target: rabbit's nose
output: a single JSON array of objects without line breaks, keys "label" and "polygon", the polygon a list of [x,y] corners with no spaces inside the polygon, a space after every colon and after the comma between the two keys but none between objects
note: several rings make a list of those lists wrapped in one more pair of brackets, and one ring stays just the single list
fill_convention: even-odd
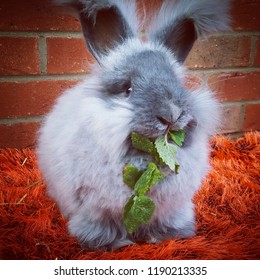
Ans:
[{"label": "rabbit's nose", "polygon": [[170,110],[161,110],[161,112],[155,116],[158,121],[162,124],[167,126],[171,128],[171,127],[175,126],[174,125],[178,120],[182,114],[182,110],[178,107],[174,105],[171,105]]}]

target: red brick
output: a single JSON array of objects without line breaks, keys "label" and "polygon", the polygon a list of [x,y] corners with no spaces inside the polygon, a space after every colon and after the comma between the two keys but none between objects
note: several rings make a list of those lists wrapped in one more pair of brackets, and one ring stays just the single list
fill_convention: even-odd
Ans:
[{"label": "red brick", "polygon": [[77,81],[64,81],[42,81],[20,82],[4,82],[0,83],[0,101],[1,107],[0,114],[0,118],[20,117],[25,116],[39,116],[44,114],[49,111],[55,99],[59,96],[61,92],[70,87],[74,85]]},{"label": "red brick", "polygon": [[260,36],[258,36],[257,39],[255,52],[254,65],[255,66],[260,66]]},{"label": "red brick", "polygon": [[248,66],[249,64],[251,43],[251,38],[247,36],[227,36],[212,36],[205,40],[197,40],[194,45],[192,49],[185,62],[186,66],[193,69],[200,68],[204,69],[209,68],[220,68],[235,67]]},{"label": "red brick", "polygon": [[223,105],[222,123],[220,131],[222,133],[230,133],[239,132],[241,129],[241,115],[242,111],[240,103],[239,105]]},{"label": "red brick", "polygon": [[260,1],[258,0],[234,0],[233,3],[231,11],[232,27],[237,30],[246,31],[259,31],[260,29]]},{"label": "red brick", "polygon": [[1,0],[0,3],[0,30],[3,31],[70,31],[80,31],[81,29],[80,25],[78,20],[62,11],[59,7],[59,9],[52,4],[53,0],[28,0],[24,1],[18,0]]},{"label": "red brick", "polygon": [[5,125],[1,124],[0,127],[0,148],[17,148],[34,147],[36,143],[36,132],[38,131],[39,127],[39,123],[37,122],[26,122],[22,123],[16,123]]},{"label": "red brick", "polygon": [[37,38],[18,38],[4,37],[0,37],[0,75],[18,75],[35,74],[39,74],[39,55],[38,42]]},{"label": "red brick", "polygon": [[58,38],[47,38],[47,69],[48,73],[55,74],[60,73],[58,74],[69,73],[81,73],[89,71],[89,63],[94,60],[87,50],[85,42],[83,38]]},{"label": "red brick", "polygon": [[210,88],[216,92],[218,96],[221,101],[234,101],[251,100],[255,100],[260,99],[260,72],[233,72],[227,73],[214,74],[209,77],[208,82]]},{"label": "red brick", "polygon": [[185,79],[184,86],[188,89],[192,89],[190,90],[196,89],[200,87],[202,83],[202,79],[201,77],[197,75],[190,74],[186,76]]},{"label": "red brick", "polygon": [[260,130],[260,103],[256,104],[250,104],[246,105],[245,110],[245,117],[243,127],[243,131],[249,131]]}]

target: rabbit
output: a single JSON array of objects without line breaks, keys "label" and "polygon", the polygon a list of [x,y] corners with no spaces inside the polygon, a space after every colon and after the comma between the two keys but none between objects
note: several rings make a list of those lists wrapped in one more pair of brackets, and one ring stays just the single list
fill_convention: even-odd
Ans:
[{"label": "rabbit", "polygon": [[[73,7],[78,13],[84,36],[89,50],[96,60],[91,67],[91,73],[74,87],[65,91],[57,100],[51,111],[45,116],[38,133],[37,155],[40,169],[46,182],[48,193],[56,202],[62,214],[68,220],[68,231],[85,250],[112,250],[140,242],[158,243],[171,238],[192,238],[196,232],[193,198],[210,169],[209,161],[210,139],[217,131],[221,118],[221,107],[214,94],[204,85],[196,89],[187,89],[184,84],[186,72],[184,62],[197,38],[219,31],[229,30],[229,1],[201,0],[194,1],[184,0],[172,0],[164,1],[147,28],[145,41],[139,37],[143,22],[138,15],[135,1],[103,0],[57,0],[55,4]],[[151,139],[155,139],[164,134],[167,129],[174,131],[182,129],[186,132],[183,146],[179,147],[176,158],[180,166],[179,173],[169,171],[164,179],[152,187],[147,194],[155,203],[156,208],[149,223],[141,225],[133,234],[127,233],[123,219],[124,207],[134,191],[123,182],[122,172],[126,164],[130,164],[143,171],[151,160],[150,155],[139,151],[132,147],[130,135],[135,132]]]}]

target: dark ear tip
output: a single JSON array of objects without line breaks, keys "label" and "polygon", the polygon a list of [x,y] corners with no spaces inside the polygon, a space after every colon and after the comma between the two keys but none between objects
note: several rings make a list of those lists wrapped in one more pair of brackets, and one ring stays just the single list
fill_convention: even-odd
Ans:
[{"label": "dark ear tip", "polygon": [[165,45],[172,50],[178,62],[183,63],[188,55],[194,43],[198,36],[197,33],[194,22],[192,19],[184,18],[186,19],[181,19],[177,22],[175,24],[173,27],[168,27],[168,29],[165,36],[163,39]]},{"label": "dark ear tip", "polygon": [[80,18],[81,24],[86,41],[89,49],[93,56],[99,61],[101,57],[108,54],[108,52],[118,45],[122,44],[125,40],[133,35],[132,29],[131,29],[117,5],[105,5],[99,1],[94,1],[93,6],[89,6],[84,8],[80,13]]}]

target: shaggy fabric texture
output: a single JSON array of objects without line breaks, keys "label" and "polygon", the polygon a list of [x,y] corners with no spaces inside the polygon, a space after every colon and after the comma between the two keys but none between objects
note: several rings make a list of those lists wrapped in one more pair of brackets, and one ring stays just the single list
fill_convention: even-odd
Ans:
[{"label": "shaggy fabric texture", "polygon": [[197,237],[186,239],[176,239],[168,240],[160,244],[143,244],[129,246],[113,252],[106,252],[100,251],[89,252],[82,250],[74,239],[66,232],[66,222],[59,212],[54,202],[46,194],[46,188],[37,167],[35,153],[29,149],[20,150],[12,149],[0,149],[0,259],[7,259],[260,259],[260,180],[259,176],[260,166],[260,133],[250,133],[234,141],[224,137],[215,137],[212,141],[211,164],[213,168],[195,197],[197,224]]}]

